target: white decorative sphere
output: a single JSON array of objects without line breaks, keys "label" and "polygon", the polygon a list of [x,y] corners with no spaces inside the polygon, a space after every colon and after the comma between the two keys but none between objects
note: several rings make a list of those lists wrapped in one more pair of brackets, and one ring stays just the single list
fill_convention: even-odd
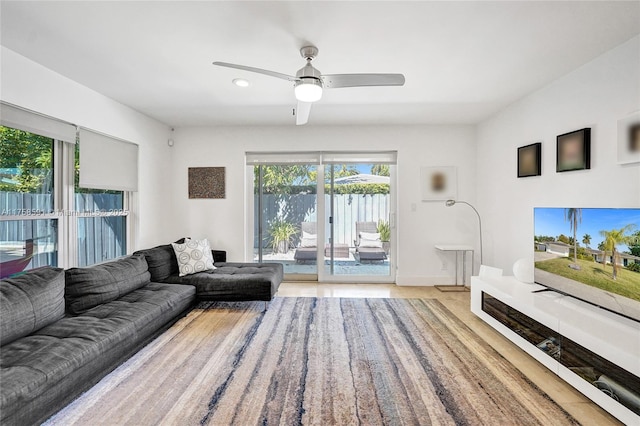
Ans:
[{"label": "white decorative sphere", "polygon": [[530,284],[534,283],[534,263],[532,259],[522,258],[514,262],[513,269],[513,273],[516,279],[524,283]]}]

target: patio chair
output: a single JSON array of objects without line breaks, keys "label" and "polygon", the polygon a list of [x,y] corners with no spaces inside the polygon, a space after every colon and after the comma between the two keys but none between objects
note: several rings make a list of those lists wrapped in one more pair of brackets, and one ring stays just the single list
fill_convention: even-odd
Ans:
[{"label": "patio chair", "polygon": [[377,233],[377,222],[356,222],[356,239],[355,243],[356,249],[356,254],[360,261],[383,261],[387,259],[387,256],[380,241],[380,247],[371,247],[363,246],[361,239],[361,233]]},{"label": "patio chair", "polygon": [[[317,222],[301,222],[301,233],[300,242],[294,254],[294,259],[299,263],[307,261],[317,261]],[[311,234],[316,236],[316,241],[315,245],[310,244],[310,241],[306,241],[303,238],[304,233]]]}]

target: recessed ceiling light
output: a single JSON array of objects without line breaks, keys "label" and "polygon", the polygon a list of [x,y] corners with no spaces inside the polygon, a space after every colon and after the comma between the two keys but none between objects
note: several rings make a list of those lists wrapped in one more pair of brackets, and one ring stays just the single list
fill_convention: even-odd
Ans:
[{"label": "recessed ceiling light", "polygon": [[236,86],[243,87],[248,87],[250,84],[248,80],[240,78],[235,78],[237,79],[233,79],[232,81]]}]

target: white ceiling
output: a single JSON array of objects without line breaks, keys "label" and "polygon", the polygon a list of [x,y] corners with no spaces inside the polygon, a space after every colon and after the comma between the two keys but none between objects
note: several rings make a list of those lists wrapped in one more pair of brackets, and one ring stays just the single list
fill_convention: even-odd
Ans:
[{"label": "white ceiling", "polygon": [[[292,109],[296,104],[291,83],[258,74],[212,66],[211,61],[231,62],[292,74],[305,64],[297,50],[309,42],[319,47],[319,55],[313,65],[324,73],[399,72],[406,74],[405,87],[329,89],[311,111],[310,125],[345,124],[478,123],[511,103],[640,33],[640,2],[539,2],[340,2],[318,1],[292,2],[146,1],[68,2],[1,1],[1,42],[4,46],[86,86],[172,126],[240,124],[253,125],[293,125]],[[252,86],[243,90],[230,82],[235,77],[248,78]]]}]

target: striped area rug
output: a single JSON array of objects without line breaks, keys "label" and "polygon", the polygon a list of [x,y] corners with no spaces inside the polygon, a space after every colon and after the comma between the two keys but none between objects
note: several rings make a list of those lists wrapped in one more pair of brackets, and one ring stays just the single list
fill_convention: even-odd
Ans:
[{"label": "striped area rug", "polygon": [[165,333],[69,406],[48,421],[49,425],[127,424],[234,425],[558,425],[578,423],[436,300],[409,299],[275,298],[266,313],[261,312],[262,303],[203,303]]}]

